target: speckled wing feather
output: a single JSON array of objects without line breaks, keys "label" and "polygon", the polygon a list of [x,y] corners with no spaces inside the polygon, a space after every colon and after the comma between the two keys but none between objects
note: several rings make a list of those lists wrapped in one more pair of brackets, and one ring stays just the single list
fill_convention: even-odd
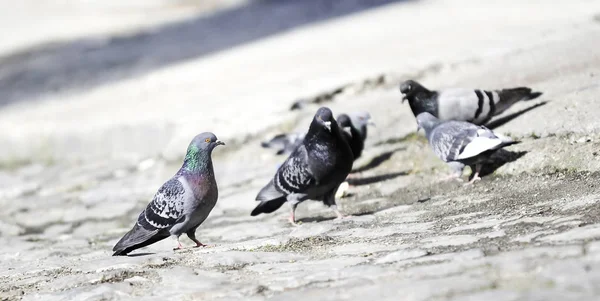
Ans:
[{"label": "speckled wing feather", "polygon": [[143,216],[141,213],[138,219],[139,224],[146,229],[162,229],[172,227],[183,216],[184,208],[184,202],[185,190],[182,184],[176,178],[172,178],[161,187],[145,210]]},{"label": "speckled wing feather", "polygon": [[[302,193],[314,183],[315,179],[309,169],[307,152],[304,145],[300,145],[280,167],[273,178],[272,185],[269,185],[262,190],[257,197],[257,200],[267,200],[275,198],[276,195],[280,196],[295,193]],[[271,195],[268,192],[269,186],[273,186],[269,189],[274,189],[280,193]]]}]

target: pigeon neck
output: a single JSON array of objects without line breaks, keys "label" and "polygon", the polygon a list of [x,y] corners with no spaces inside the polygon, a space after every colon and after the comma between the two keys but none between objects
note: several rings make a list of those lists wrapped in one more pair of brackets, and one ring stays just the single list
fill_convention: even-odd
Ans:
[{"label": "pigeon neck", "polygon": [[427,139],[429,139],[431,134],[433,131],[433,129],[438,126],[440,122],[437,120],[429,120],[423,123],[422,127],[425,132],[425,135]]},{"label": "pigeon neck", "polygon": [[199,173],[212,172],[212,163],[210,151],[205,150],[201,150],[194,146],[191,146],[186,154],[183,165],[181,170],[190,173]]},{"label": "pigeon neck", "polygon": [[359,131],[360,136],[363,141],[366,140],[367,134],[367,125],[363,125],[363,127],[362,125]]},{"label": "pigeon neck", "polygon": [[361,139],[358,140],[362,140],[362,139],[362,135],[360,131],[353,125],[350,126],[350,131],[352,135],[354,141],[355,136],[356,137],[357,137],[361,138]]},{"label": "pigeon neck", "polygon": [[424,112],[428,112],[435,116],[438,116],[438,110],[437,103],[435,100],[436,93],[432,92],[428,90],[424,90],[416,93],[409,97],[409,104],[414,115],[416,116]]}]

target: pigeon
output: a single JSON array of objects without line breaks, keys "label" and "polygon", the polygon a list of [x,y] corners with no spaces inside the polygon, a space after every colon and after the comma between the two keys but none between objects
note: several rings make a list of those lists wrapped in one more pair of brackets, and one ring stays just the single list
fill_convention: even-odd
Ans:
[{"label": "pigeon", "polygon": [[256,198],[260,203],[251,213],[251,217],[263,213],[270,213],[280,208],[284,203],[289,202],[291,206],[290,223],[295,224],[295,211],[298,204],[308,199],[319,200],[333,209],[339,219],[345,216],[336,207],[335,196],[336,190],[352,170],[353,158],[352,150],[343,137],[342,131],[333,117],[332,111],[326,107],[321,107],[315,114],[303,143],[296,148],[279,168],[268,184],[260,190]]},{"label": "pigeon", "polygon": [[360,157],[364,148],[364,144],[367,136],[367,125],[372,124],[374,125],[370,118],[370,114],[366,112],[357,113],[348,115],[346,114],[342,114],[338,115],[337,120],[338,124],[343,130],[344,137],[349,145],[352,151],[355,160]]},{"label": "pigeon", "polygon": [[291,133],[285,134],[279,134],[270,139],[271,140],[261,142],[261,146],[264,148],[271,148],[276,149],[276,155],[288,154],[290,153],[301,144],[304,138],[305,133]]},{"label": "pigeon", "polygon": [[417,82],[412,80],[407,80],[400,85],[400,91],[404,94],[403,101],[407,99],[415,117],[424,112],[428,112],[441,120],[447,121],[448,120],[467,121],[477,125],[483,125],[490,121],[492,117],[501,114],[516,102],[534,99],[540,96],[542,92],[533,92],[529,87],[522,87],[490,91],[484,90],[455,88],[436,91],[427,89]]},{"label": "pigeon", "polygon": [[217,146],[226,144],[216,138],[213,133],[206,132],[195,136],[189,145],[182,167],[172,178],[162,185],[146,208],[140,213],[136,222],[132,229],[121,238],[113,248],[114,256],[126,255],[132,251],[154,243],[171,236],[175,238],[178,246],[174,250],[183,248],[178,237],[184,233],[195,243],[197,247],[206,246],[196,239],[195,232],[198,227],[207,217],[217,202],[218,194],[217,184],[214,175],[211,156],[213,149]]},{"label": "pigeon", "polygon": [[[306,133],[282,133],[275,136],[269,140],[261,142],[261,146],[265,148],[271,148],[276,149],[276,155],[289,154],[295,150],[300,145],[301,145]],[[357,132],[363,141],[359,143],[364,145],[367,135],[367,125],[375,125],[369,113],[364,111],[362,112],[356,112],[348,114],[341,114],[336,118],[339,125],[341,115],[347,115],[341,119],[349,121],[343,123],[345,124],[339,126],[349,133],[351,136],[352,126]],[[361,150],[355,158],[359,158],[362,151],[362,145]],[[358,144],[359,142],[357,141],[354,143]]]},{"label": "pigeon", "polygon": [[427,139],[435,154],[441,159],[446,162],[457,162],[471,166],[475,165],[475,172],[471,180],[468,184],[471,184],[480,179],[479,175],[483,163],[485,163],[494,152],[502,148],[519,142],[497,134],[485,127],[476,125],[465,121],[442,121],[426,111],[416,117],[419,129],[424,129]]}]

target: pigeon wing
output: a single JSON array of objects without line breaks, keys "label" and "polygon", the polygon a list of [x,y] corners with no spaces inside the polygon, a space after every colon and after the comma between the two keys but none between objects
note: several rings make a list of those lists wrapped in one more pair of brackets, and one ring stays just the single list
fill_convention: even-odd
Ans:
[{"label": "pigeon wing", "polygon": [[176,224],[179,219],[183,216],[184,208],[184,203],[186,192],[181,182],[176,178],[172,178],[161,187],[143,213],[138,217],[138,224],[147,229],[161,229],[168,228]]},{"label": "pigeon wing", "polygon": [[277,190],[287,195],[294,193],[303,193],[317,181],[310,170],[308,162],[308,154],[305,146],[300,144],[296,149],[282,165],[274,176],[273,183]]},{"label": "pigeon wing", "polygon": [[436,155],[446,162],[457,160],[467,145],[477,136],[477,132],[480,127],[465,122],[449,121],[440,125],[434,129],[431,136],[430,143]]}]

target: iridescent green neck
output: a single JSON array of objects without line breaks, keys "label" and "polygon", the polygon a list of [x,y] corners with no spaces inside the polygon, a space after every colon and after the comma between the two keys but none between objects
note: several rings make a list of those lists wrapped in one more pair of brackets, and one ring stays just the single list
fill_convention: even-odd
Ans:
[{"label": "iridescent green neck", "polygon": [[184,170],[191,172],[196,172],[206,170],[211,161],[207,156],[211,156],[210,155],[209,151],[205,150],[201,150],[195,145],[190,145],[187,151],[182,168]]}]

